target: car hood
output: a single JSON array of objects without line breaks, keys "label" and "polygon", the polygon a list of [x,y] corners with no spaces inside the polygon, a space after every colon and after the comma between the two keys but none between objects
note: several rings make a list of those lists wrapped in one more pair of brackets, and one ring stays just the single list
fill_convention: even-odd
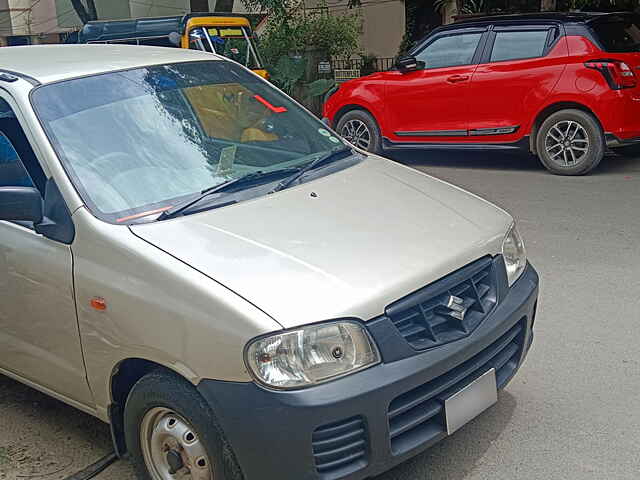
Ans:
[{"label": "car hood", "polygon": [[504,236],[512,220],[506,212],[463,190],[414,170],[378,157],[368,157],[365,161],[346,169],[276,193],[217,209],[159,222],[130,226],[133,233],[227,287],[262,310],[286,328],[322,320],[351,317],[367,320],[382,314],[386,305],[483,256],[498,254]]}]

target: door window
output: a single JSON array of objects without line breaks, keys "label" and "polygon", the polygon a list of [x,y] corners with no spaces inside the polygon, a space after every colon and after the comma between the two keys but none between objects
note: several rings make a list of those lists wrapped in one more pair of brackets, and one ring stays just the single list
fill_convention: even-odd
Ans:
[{"label": "door window", "polygon": [[417,60],[425,62],[427,69],[448,67],[466,65],[470,64],[482,35],[482,32],[451,35],[438,38],[427,46],[426,48],[416,55]]},{"label": "door window", "polygon": [[44,192],[46,177],[14,112],[6,100],[0,98],[0,186],[20,186],[35,187]]},{"label": "door window", "polygon": [[520,59],[534,58],[543,56],[547,40],[549,30],[540,30],[536,31],[497,31],[490,60],[492,62]]},{"label": "door window", "polygon": [[20,186],[31,187],[35,186],[31,178],[23,164],[17,152],[8,138],[0,131],[0,186]]}]

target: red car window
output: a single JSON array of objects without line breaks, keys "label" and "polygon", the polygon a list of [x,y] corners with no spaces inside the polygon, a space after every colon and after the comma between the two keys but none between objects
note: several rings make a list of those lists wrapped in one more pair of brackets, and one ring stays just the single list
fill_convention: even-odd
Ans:
[{"label": "red car window", "polygon": [[548,35],[548,29],[536,31],[497,31],[491,56],[491,62],[540,57],[544,52]]},{"label": "red car window", "polygon": [[483,33],[468,33],[441,37],[437,39],[416,55],[417,60],[425,62],[427,69],[466,65],[470,64],[481,37]]}]

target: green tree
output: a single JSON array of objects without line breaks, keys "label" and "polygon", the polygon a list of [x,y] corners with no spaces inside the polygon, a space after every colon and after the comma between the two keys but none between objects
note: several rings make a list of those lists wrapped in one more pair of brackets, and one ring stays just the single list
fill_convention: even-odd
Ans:
[{"label": "green tree", "polygon": [[313,49],[323,51],[329,56],[350,54],[358,50],[361,27],[361,18],[356,10],[339,14],[332,14],[324,1],[314,8],[307,8],[303,0],[243,0],[246,6],[253,11],[259,11],[268,15],[266,30],[261,37],[261,51],[268,63],[276,64],[280,57],[294,53],[303,54],[305,50]]},{"label": "green tree", "polygon": [[308,89],[302,87],[302,83],[308,83],[315,79],[317,61],[335,56],[350,55],[358,51],[362,22],[357,9],[338,14],[331,13],[324,0],[315,8],[307,8],[303,0],[242,0],[250,10],[268,14],[267,25],[260,39],[260,49],[274,84],[303,101],[308,94]]}]

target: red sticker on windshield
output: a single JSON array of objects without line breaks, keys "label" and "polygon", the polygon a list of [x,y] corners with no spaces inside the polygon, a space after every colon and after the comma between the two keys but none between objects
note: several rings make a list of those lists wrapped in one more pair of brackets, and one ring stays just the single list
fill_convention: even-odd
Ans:
[{"label": "red sticker on windshield", "polygon": [[285,107],[277,107],[273,105],[265,99],[259,95],[255,94],[254,98],[261,103],[266,107],[275,113],[280,113],[287,112],[287,108]]},{"label": "red sticker on windshield", "polygon": [[132,215],[120,218],[119,218],[115,221],[119,223],[147,216],[158,213],[161,213],[171,208],[171,206],[167,206],[167,207],[160,208],[153,210],[147,211]]}]

